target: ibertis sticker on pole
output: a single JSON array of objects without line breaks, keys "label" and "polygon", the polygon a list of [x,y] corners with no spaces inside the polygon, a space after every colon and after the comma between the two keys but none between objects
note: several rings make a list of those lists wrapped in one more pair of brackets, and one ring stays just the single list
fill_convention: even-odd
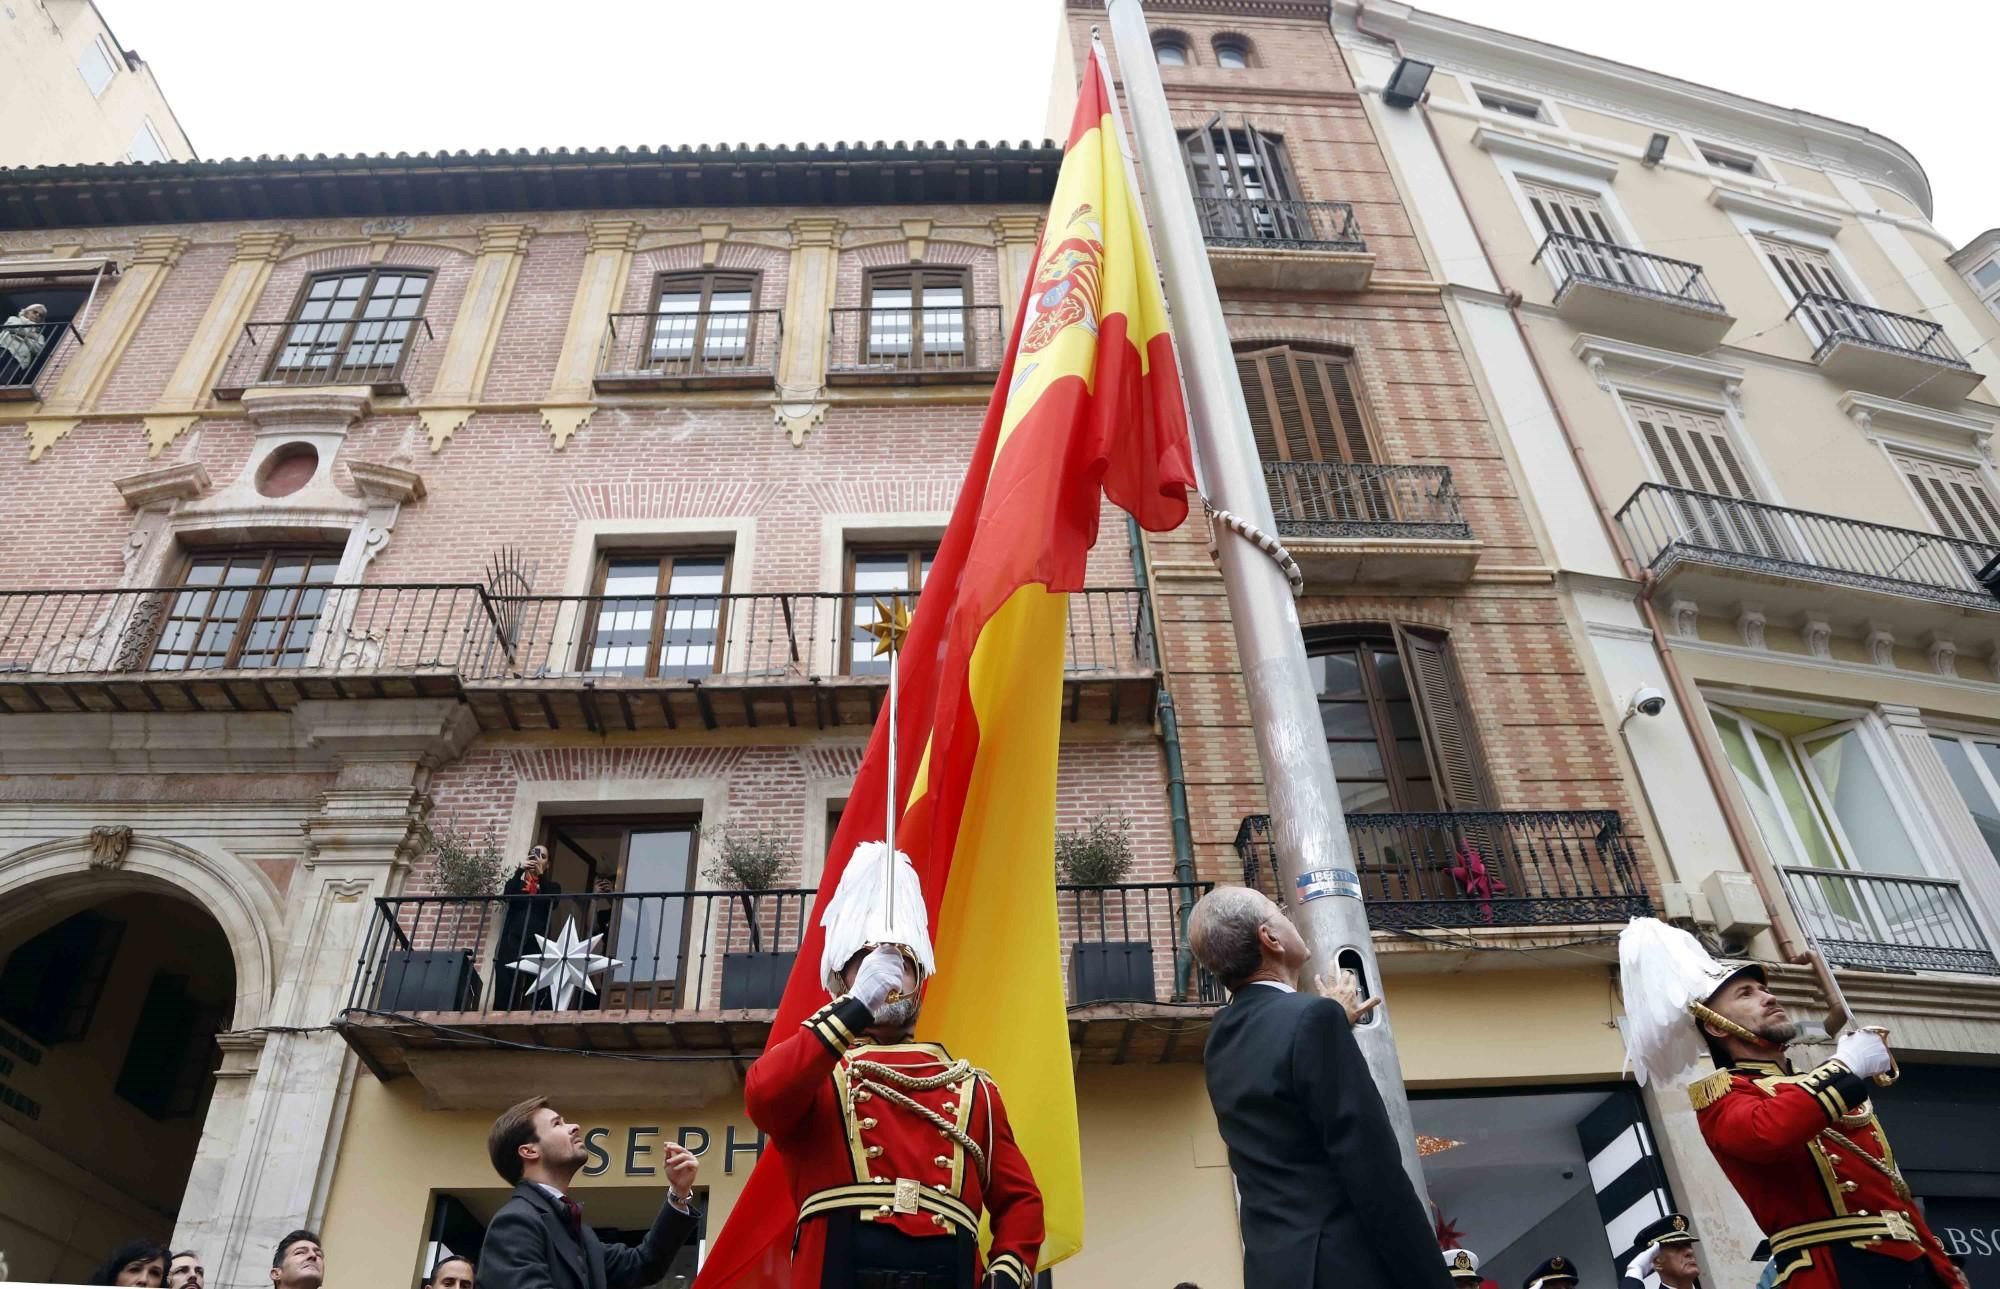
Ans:
[{"label": "ibertis sticker on pole", "polygon": [[1329,896],[1339,896],[1356,900],[1362,900],[1362,891],[1357,872],[1340,868],[1327,868],[1304,873],[1296,879],[1297,901],[1303,903]]}]

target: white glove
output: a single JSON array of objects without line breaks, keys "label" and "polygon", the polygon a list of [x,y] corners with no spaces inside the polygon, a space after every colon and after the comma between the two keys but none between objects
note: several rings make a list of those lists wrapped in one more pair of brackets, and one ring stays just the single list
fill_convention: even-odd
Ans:
[{"label": "white glove", "polygon": [[1656,1244],[1649,1246],[1635,1257],[1628,1267],[1626,1273],[1629,1278],[1641,1280],[1653,1272],[1660,1246]]},{"label": "white glove", "polygon": [[851,993],[873,1013],[880,1011],[893,991],[900,990],[905,983],[905,962],[899,949],[890,945],[883,945],[876,948],[865,958],[857,972]]},{"label": "white glove", "polygon": [[1864,1079],[1891,1072],[1892,1061],[1887,1045],[1880,1036],[1870,1030],[1858,1029],[1842,1036],[1837,1043],[1834,1056],[1858,1076]]}]

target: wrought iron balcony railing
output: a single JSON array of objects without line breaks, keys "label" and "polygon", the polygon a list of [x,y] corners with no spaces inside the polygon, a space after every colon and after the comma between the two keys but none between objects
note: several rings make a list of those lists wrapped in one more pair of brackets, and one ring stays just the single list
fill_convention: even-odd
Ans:
[{"label": "wrought iron balcony railing", "polygon": [[65,321],[0,325],[0,401],[37,400],[61,366],[66,350],[82,344],[82,340],[72,324]]},{"label": "wrought iron balcony railing", "polygon": [[1620,508],[1617,517],[1639,561],[1660,574],[1683,560],[1787,576],[1815,582],[1931,599],[1968,608],[1992,610],[2000,604],[1979,582],[1976,574],[2000,553],[2000,546],[1656,484],[1645,484]]},{"label": "wrought iron balcony railing", "polygon": [[1196,207],[1206,243],[1215,246],[1240,247],[1270,247],[1303,250],[1363,253],[1367,248],[1358,228],[1353,205],[1345,202],[1320,202],[1262,197],[1196,197]]},{"label": "wrought iron balcony railing", "polygon": [[1830,350],[1842,343],[1851,343],[1891,353],[1918,358],[1968,373],[1973,369],[1938,323],[1864,305],[1836,296],[1817,293],[1802,294],[1788,316],[1797,318],[1815,345],[1814,361],[1822,361]]},{"label": "wrought iron balcony railing", "polygon": [[2000,960],[1978,925],[1960,885],[1952,880],[1787,866],[1780,871],[1809,938],[1833,963],[1871,970],[1902,971],[1923,970],[2000,976]]},{"label": "wrought iron balcony railing", "polygon": [[1005,342],[998,305],[956,305],[918,309],[875,306],[831,309],[828,357],[828,378],[852,382],[951,381],[998,370]]},{"label": "wrought iron balcony railing", "polygon": [[1723,306],[1707,282],[1701,266],[1602,241],[1560,233],[1550,233],[1533,259],[1538,264],[1546,257],[1559,277],[1558,296],[1575,283],[1588,283],[1659,299],[1683,306],[1723,313]]},{"label": "wrought iron balcony railing", "polygon": [[[709,595],[492,597],[489,602],[500,627],[467,662],[469,675],[493,679],[610,678],[743,682],[784,678],[815,680],[839,676],[886,677],[886,664],[872,656],[874,640],[864,629],[873,619],[874,595],[827,592],[776,592]],[[1135,588],[1093,588],[1070,595],[1067,665],[1070,674],[1151,672],[1154,655],[1143,591]]]},{"label": "wrought iron balcony railing", "polygon": [[691,384],[768,383],[775,379],[782,342],[781,309],[649,313],[615,313],[608,316],[596,380],[601,387],[657,388]]},{"label": "wrought iron balcony railing", "polygon": [[247,388],[369,385],[378,394],[406,394],[405,376],[415,358],[433,339],[427,318],[418,317],[311,321],[291,320],[247,323],[214,385],[216,398],[239,399]]},{"label": "wrought iron balcony railing", "polygon": [[1306,537],[1471,540],[1471,531],[1462,512],[1448,466],[1390,465],[1331,462],[1264,462],[1263,470],[1280,535]]},{"label": "wrought iron balcony railing", "polygon": [[[697,890],[534,895],[422,896],[377,899],[345,1007],[353,1014],[456,1013],[459,1023],[531,1013],[674,1012],[776,1009],[790,974],[816,894],[812,887],[747,891]],[[1119,1001],[1216,1001],[1220,993],[1206,973],[1193,972],[1186,996],[1175,992],[1174,971],[1186,948],[1179,912],[1181,903],[1208,890],[1207,884],[1131,883],[1105,887],[1057,887],[1059,932],[1069,972],[1071,1005]],[[597,936],[595,952],[615,962],[589,975],[593,990],[574,989],[564,998],[525,959],[544,952],[544,941],[587,944]]]},{"label": "wrought iron balcony railing", "polygon": [[[1347,824],[1371,928],[1393,929],[1614,923],[1649,914],[1653,908],[1620,817],[1615,811],[1486,811],[1349,814]],[[1243,819],[1234,843],[1243,862],[1244,882],[1280,899],[1268,814]]]}]

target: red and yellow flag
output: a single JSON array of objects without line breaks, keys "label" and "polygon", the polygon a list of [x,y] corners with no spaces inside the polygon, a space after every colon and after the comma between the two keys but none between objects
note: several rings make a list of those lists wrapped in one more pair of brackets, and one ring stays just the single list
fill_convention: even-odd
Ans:
[{"label": "red and yellow flag", "polygon": [[[910,855],[923,882],[939,970],[927,990],[917,1033],[992,1073],[1006,1098],[1012,1127],[1043,1192],[1047,1230],[1042,1267],[1076,1252],[1083,1235],[1081,1160],[1059,944],[1052,849],[1068,591],[1081,590],[1106,495],[1155,532],[1180,525],[1194,479],[1182,393],[1151,246],[1120,146],[1106,76],[1092,53],[1035,264],[959,498],[918,602],[900,662],[897,729],[883,708],[837,833],[771,1038],[779,1042],[823,1002],[819,916],[856,844],[884,837],[888,738],[898,739],[898,847]],[[702,1289],[782,1284],[796,1216],[782,1157],[770,1151],[759,1162],[698,1280]]]}]

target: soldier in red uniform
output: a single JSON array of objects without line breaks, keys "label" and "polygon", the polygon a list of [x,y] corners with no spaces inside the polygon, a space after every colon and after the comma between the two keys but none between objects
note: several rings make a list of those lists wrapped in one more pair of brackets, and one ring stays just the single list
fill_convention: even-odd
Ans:
[{"label": "soldier in red uniform", "polygon": [[[1013,1137],[1001,1097],[990,1077],[934,1044],[910,1041],[932,959],[917,894],[913,928],[908,891],[916,891],[916,874],[899,854],[898,943],[864,939],[876,893],[866,886],[879,864],[856,855],[827,911],[824,972],[832,1000],[753,1064],[746,1080],[746,1111],[783,1155],[800,1215],[791,1264],[790,1289],[1023,1289],[1032,1283],[1044,1233],[1041,1198],[1028,1164]],[[982,1261],[978,1240],[982,1210],[990,1220],[992,1245]],[[859,883],[851,899],[848,877]]]},{"label": "soldier in red uniform", "polygon": [[1839,1037],[1833,1058],[1803,1073],[1794,1072],[1784,1053],[1802,1032],[1771,992],[1761,964],[1716,964],[1687,934],[1649,919],[1635,919],[1621,938],[1621,971],[1628,1010],[1628,1046],[1639,1077],[1674,1077],[1692,1067],[1696,1057],[1673,1031],[1705,1042],[1717,1070],[1689,1087],[1701,1131],[1719,1164],[1767,1236],[1776,1268],[1775,1285],[1788,1289],[1960,1289],[1968,1284],[1920,1215],[1870,1103],[1870,1081],[1884,1087],[1897,1076],[1882,1030],[1855,1030]]}]

